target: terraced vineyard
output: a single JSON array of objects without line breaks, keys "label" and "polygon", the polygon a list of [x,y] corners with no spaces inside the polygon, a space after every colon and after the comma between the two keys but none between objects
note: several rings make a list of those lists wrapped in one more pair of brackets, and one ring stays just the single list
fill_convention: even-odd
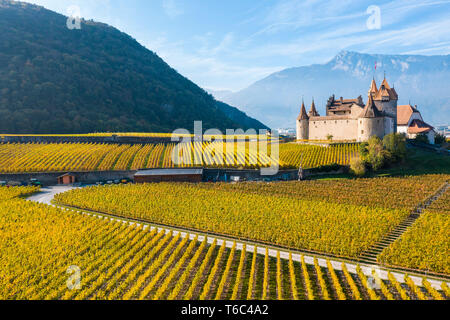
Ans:
[{"label": "terraced vineyard", "polygon": [[446,274],[450,274],[449,251],[450,253],[450,207],[449,203],[450,195],[450,190],[448,187],[446,193],[431,205],[426,212],[421,215],[411,228],[389,247],[384,250],[379,257],[378,261],[385,264],[399,266],[414,269],[418,269]]},{"label": "terraced vineyard", "polygon": [[[257,168],[278,165],[284,168],[292,168],[300,166],[301,162],[306,169],[323,165],[338,164],[346,165],[357,151],[357,144],[324,147],[292,144],[280,144],[280,159],[270,156],[270,143],[267,152],[259,152],[257,146],[250,144],[207,142],[196,142],[191,144],[160,144],[156,145],[148,144],[143,145],[113,144],[78,143],[59,143],[41,144],[37,143],[23,144],[0,144],[0,172],[7,173],[64,171],[132,170],[146,168],[173,167],[189,167],[201,165],[207,167],[232,167]],[[180,160],[173,162],[173,154],[177,155]]]},{"label": "terraced vineyard", "polygon": [[[375,277],[370,279],[361,272],[351,275],[343,264],[342,270],[335,269],[329,261],[326,267],[319,265],[317,259],[314,265],[307,265],[302,257],[299,261],[292,259],[281,259],[279,253],[274,257],[260,254],[237,249],[235,244],[231,248],[202,240],[183,238],[177,233],[171,233],[89,216],[72,211],[67,211],[18,199],[1,201],[0,223],[3,231],[0,235],[0,259],[5,262],[0,267],[0,299],[208,299],[413,299],[449,299],[449,289],[445,285],[439,290],[434,289],[425,281],[422,287],[418,287],[411,281],[401,285],[391,274],[389,282]],[[376,289],[368,283],[374,279],[378,285]]]}]

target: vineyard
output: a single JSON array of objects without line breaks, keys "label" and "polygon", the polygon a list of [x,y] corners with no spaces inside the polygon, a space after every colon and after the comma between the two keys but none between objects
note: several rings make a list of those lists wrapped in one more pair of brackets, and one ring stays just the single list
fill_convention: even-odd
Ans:
[{"label": "vineyard", "polygon": [[288,144],[284,144],[280,146],[280,159],[284,167],[292,167],[297,168],[301,166],[304,168],[313,168],[332,164],[349,165],[352,158],[357,156],[359,144],[334,144],[326,147],[311,145],[290,143]]},{"label": "vineyard", "polygon": [[[279,166],[283,168],[298,168],[301,164],[305,168],[311,168],[324,165],[337,164],[347,165],[357,151],[357,144],[345,144],[326,147],[292,144],[280,144],[279,157],[271,156],[271,144],[267,148],[267,152],[250,143],[193,142],[192,144],[147,144],[141,145],[86,143],[58,143],[42,144],[38,143],[20,144],[0,144],[0,172],[6,173],[67,171],[93,171],[134,170],[146,168],[161,168],[203,166],[208,167],[231,168],[237,167],[248,168],[256,168],[272,166]],[[173,154],[177,160],[174,162]]]},{"label": "vineyard", "polygon": [[413,226],[388,248],[384,250],[378,259],[381,263],[441,273],[450,274],[450,267],[448,254],[450,251],[450,207],[449,203],[450,195],[450,191],[448,188],[446,193],[431,205],[425,213],[420,216]]},{"label": "vineyard", "polygon": [[23,187],[0,187],[0,201],[2,201],[25,196],[30,195],[38,191],[40,189],[37,187],[29,186]]},{"label": "vineyard", "polygon": [[254,251],[237,250],[235,243],[231,248],[202,240],[183,238],[177,233],[161,231],[104,219],[95,218],[72,211],[67,211],[18,199],[3,200],[0,221],[3,231],[0,235],[0,259],[5,262],[0,265],[0,299],[154,299],[232,299],[343,299],[423,299],[449,299],[449,288],[444,284],[440,290],[433,289],[425,279],[421,288],[411,281],[401,284],[390,274],[389,281],[379,279],[375,273],[373,277],[378,285],[374,287],[363,273],[350,274],[344,264],[337,271],[328,260],[327,267],[320,266],[316,259],[314,265],[306,265],[303,258],[294,261],[292,255],[287,259],[280,259],[280,253],[275,257],[259,254]]},{"label": "vineyard", "polygon": [[315,250],[341,256],[356,257],[402,221],[409,213],[404,209],[392,209],[350,204],[344,204],[313,200],[305,200],[287,196],[271,195],[265,191],[261,194],[247,192],[245,183],[238,189],[231,189],[225,184],[216,185],[166,184],[154,184],[98,187],[91,187],[73,190],[55,197],[56,202],[75,207],[113,214],[124,217],[136,218],[155,223],[189,228],[197,230],[206,231],[301,249]]},{"label": "vineyard", "polygon": [[[354,179],[329,180],[293,181],[278,183],[266,183],[256,184],[252,183],[238,184],[202,184],[197,187],[202,188],[227,191],[234,193],[249,193],[269,196],[273,197],[275,196],[314,201],[321,201],[333,203],[347,204],[385,208],[396,208],[412,210],[425,201],[439,189],[445,182],[450,180],[450,176],[442,174],[440,175],[427,175],[404,177],[389,177]],[[431,205],[439,207],[442,210],[449,207],[448,193]]]}]

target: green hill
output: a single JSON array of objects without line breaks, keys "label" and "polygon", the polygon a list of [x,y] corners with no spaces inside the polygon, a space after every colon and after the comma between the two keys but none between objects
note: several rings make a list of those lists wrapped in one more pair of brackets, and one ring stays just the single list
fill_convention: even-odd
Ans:
[{"label": "green hill", "polygon": [[4,0],[0,1],[0,133],[81,133],[105,131],[122,132],[170,132],[178,128],[192,129],[194,120],[202,120],[204,128],[218,128],[222,130],[229,128],[266,128],[263,124],[247,116],[236,108],[216,101],[212,96],[192,82],[178,73],[153,52],[142,46],[131,37],[110,26],[92,21],[82,21],[80,30],[69,30],[66,25],[67,17],[37,6]]}]

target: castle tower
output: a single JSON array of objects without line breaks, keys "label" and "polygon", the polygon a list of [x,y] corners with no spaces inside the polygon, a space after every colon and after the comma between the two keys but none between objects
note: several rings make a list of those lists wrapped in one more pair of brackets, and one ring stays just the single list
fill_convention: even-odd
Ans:
[{"label": "castle tower", "polygon": [[379,111],[374,102],[371,96],[369,94],[369,100],[367,104],[360,115],[358,119],[358,141],[361,142],[369,140],[369,138],[375,135],[381,138],[384,136],[385,128],[385,118],[383,114]]},{"label": "castle tower", "polygon": [[395,88],[391,88],[385,77],[377,93],[373,96],[373,100],[378,110],[383,113],[383,115],[389,118],[385,133],[387,134],[391,133],[396,132],[397,128],[397,112],[398,96],[395,90]]},{"label": "castle tower", "polygon": [[378,92],[378,90],[375,79],[374,77],[371,84],[371,87],[368,93],[368,96],[373,98],[375,97]]},{"label": "castle tower", "polygon": [[316,109],[315,102],[313,98],[311,108],[309,112],[308,111],[308,116],[309,118],[314,117],[318,117],[320,116]]},{"label": "castle tower", "polygon": [[303,101],[302,103],[301,111],[298,117],[296,122],[297,140],[309,140],[309,118],[306,112],[305,106]]}]

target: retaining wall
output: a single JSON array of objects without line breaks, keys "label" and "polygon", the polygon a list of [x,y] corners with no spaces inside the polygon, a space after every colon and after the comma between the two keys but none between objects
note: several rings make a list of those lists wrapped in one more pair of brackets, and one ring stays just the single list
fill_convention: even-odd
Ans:
[{"label": "retaining wall", "polygon": [[[76,182],[88,184],[94,184],[99,181],[110,180],[115,180],[125,178],[133,179],[134,175],[137,171],[93,171],[89,172],[69,172],[76,177]],[[58,177],[68,172],[49,172],[45,173],[31,173],[9,174],[0,174],[0,181],[13,182],[28,182],[32,179],[36,179],[41,182],[44,186],[55,185],[57,184],[57,177]]]},{"label": "retaining wall", "polygon": [[[280,170],[276,175],[270,176],[262,176],[259,170],[218,169],[213,169],[205,168],[203,175],[203,182],[230,182],[233,177],[239,177],[239,181],[287,181],[298,180],[298,170]],[[86,184],[94,184],[99,181],[116,180],[126,178],[133,180],[136,170],[129,170],[127,171],[90,171],[76,172],[70,171],[76,178],[76,182]],[[69,172],[52,172],[34,173],[0,174],[0,181],[23,183],[30,182],[30,179],[36,179],[41,182],[44,186],[57,185],[57,177]],[[344,172],[344,170],[325,172],[317,172],[313,169],[304,169],[304,177],[307,178],[313,176],[339,174]]]}]

